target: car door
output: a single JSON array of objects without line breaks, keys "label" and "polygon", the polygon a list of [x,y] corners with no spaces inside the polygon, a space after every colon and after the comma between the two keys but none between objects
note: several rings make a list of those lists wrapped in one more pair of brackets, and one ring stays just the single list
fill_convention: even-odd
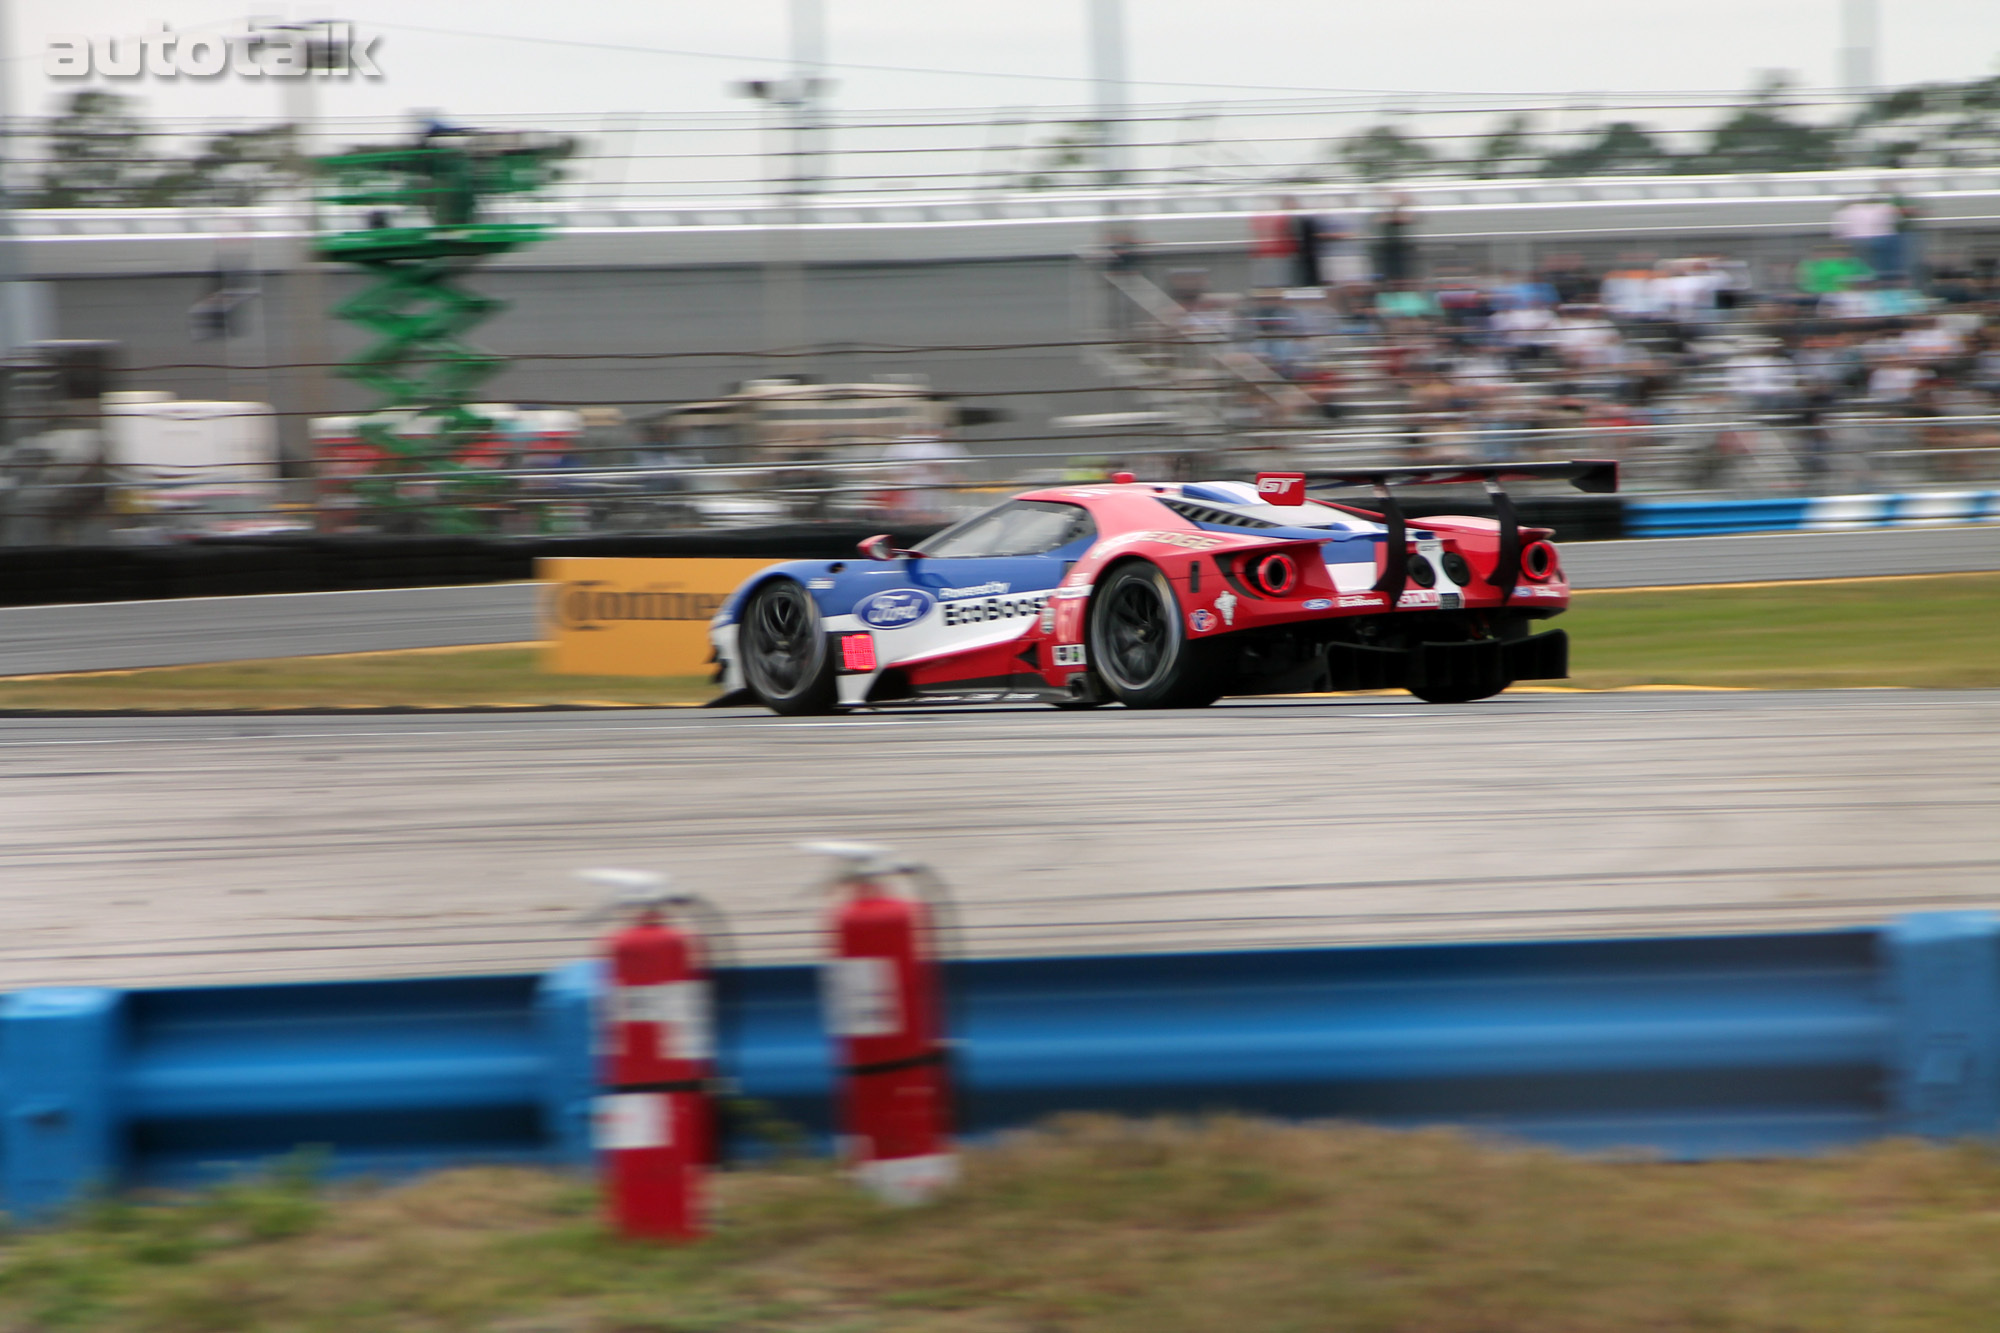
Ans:
[{"label": "car door", "polygon": [[[1021,638],[1071,564],[1095,541],[1095,528],[1084,506],[1058,501],[1015,500],[936,535],[905,561],[901,581],[908,592],[869,608],[863,623],[903,618],[887,661],[926,661],[980,652]],[[1024,674],[1031,668],[1025,664],[1001,674]],[[995,674],[982,668],[980,676]]]}]

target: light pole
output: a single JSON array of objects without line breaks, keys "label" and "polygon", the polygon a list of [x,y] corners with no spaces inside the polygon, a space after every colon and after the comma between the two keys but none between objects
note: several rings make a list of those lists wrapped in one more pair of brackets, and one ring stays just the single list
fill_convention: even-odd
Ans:
[{"label": "light pole", "polygon": [[1876,82],[1876,60],[1879,31],[1876,0],[1842,0],[1842,44],[1840,76],[1847,91],[1861,104],[1874,89]]},{"label": "light pole", "polygon": [[1090,0],[1090,45],[1100,153],[1100,183],[1109,190],[1124,183],[1127,169],[1125,137],[1128,112],[1128,94],[1126,76],[1126,43],[1122,0]]},{"label": "light pole", "polygon": [[327,370],[330,359],[324,328],[326,302],[323,272],[313,252],[320,225],[312,165],[318,155],[316,77],[348,70],[347,35],[352,26],[338,21],[266,24],[257,30],[264,44],[284,43],[302,51],[305,59],[281,68],[265,68],[281,82],[283,115],[292,128],[291,168],[296,194],[294,205],[299,240],[291,258],[292,281],[286,283],[291,322],[289,344],[296,367],[290,376],[302,414],[297,418],[281,412],[280,422],[294,422],[287,441],[298,457],[310,458],[309,420],[331,409]]},{"label": "light pole", "polygon": [[[748,80],[733,85],[734,92],[766,103],[782,126],[786,144],[782,176],[772,182],[785,203],[776,222],[765,229],[764,330],[767,357],[775,373],[796,373],[774,352],[803,349],[807,341],[802,234],[805,198],[817,188],[817,153],[814,141],[818,97],[831,87],[830,80],[796,75],[782,80]],[[781,155],[766,150],[765,160],[776,162]]]},{"label": "light pole", "polygon": [[[833,81],[822,76],[825,41],[823,0],[791,0],[789,12],[790,76],[781,80],[745,80],[731,86],[734,92],[766,103],[783,127],[786,164],[782,180],[773,182],[785,202],[777,224],[766,228],[764,342],[774,374],[796,369],[771,354],[782,349],[803,350],[807,341],[802,229],[805,222],[804,200],[819,187],[821,99],[834,88]],[[763,155],[769,161],[777,156],[766,148]]]},{"label": "light pole", "polygon": [[11,78],[11,11],[5,0],[0,0],[0,358],[42,335],[34,327],[29,303],[30,291],[25,282],[23,256],[14,221],[14,196],[13,163],[20,126],[13,117]]}]

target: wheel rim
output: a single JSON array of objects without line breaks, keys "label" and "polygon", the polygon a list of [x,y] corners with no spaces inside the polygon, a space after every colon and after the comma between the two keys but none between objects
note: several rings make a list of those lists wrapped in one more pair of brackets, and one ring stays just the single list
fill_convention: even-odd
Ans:
[{"label": "wheel rim", "polygon": [[1164,670],[1173,636],[1170,613],[1157,587],[1147,578],[1129,578],[1112,588],[1101,613],[1100,626],[1104,642],[1098,651],[1101,666],[1116,683],[1129,690],[1142,690],[1154,683]]},{"label": "wheel rim", "polygon": [[816,619],[808,596],[795,585],[778,584],[757,595],[748,618],[745,666],[752,683],[770,695],[787,696],[794,693],[811,678],[819,648]]}]

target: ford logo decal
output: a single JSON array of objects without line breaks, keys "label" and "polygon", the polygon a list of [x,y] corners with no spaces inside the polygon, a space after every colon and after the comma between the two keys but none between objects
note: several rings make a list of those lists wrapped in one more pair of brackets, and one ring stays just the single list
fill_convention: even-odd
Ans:
[{"label": "ford logo decal", "polygon": [[917,589],[894,589],[873,593],[855,604],[854,613],[862,623],[877,629],[897,629],[916,623],[929,614],[935,604],[930,594]]}]

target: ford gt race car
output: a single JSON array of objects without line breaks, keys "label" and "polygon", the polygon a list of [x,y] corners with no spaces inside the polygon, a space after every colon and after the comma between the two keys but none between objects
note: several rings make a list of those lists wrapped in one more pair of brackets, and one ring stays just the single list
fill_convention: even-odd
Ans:
[{"label": "ford gt race car", "polygon": [[[1111,482],[1028,491],[902,551],[880,536],[861,542],[861,559],[791,561],[758,572],[731,595],[710,625],[724,703],[758,702],[787,715],[917,699],[1028,696],[1073,709],[1118,702],[1134,708],[1202,707],[1225,695],[1403,688],[1427,702],[1459,703],[1494,695],[1514,682],[1567,676],[1567,635],[1534,627],[1567,607],[1570,590],[1548,528],[1521,527],[1502,481],[1556,477],[1592,493],[1617,489],[1613,461],[1260,474],[1256,482],[1144,483],[1118,473]],[[1405,518],[1391,485],[1484,482],[1496,515]],[[1372,509],[1312,498],[1311,489],[1371,485]]]}]

